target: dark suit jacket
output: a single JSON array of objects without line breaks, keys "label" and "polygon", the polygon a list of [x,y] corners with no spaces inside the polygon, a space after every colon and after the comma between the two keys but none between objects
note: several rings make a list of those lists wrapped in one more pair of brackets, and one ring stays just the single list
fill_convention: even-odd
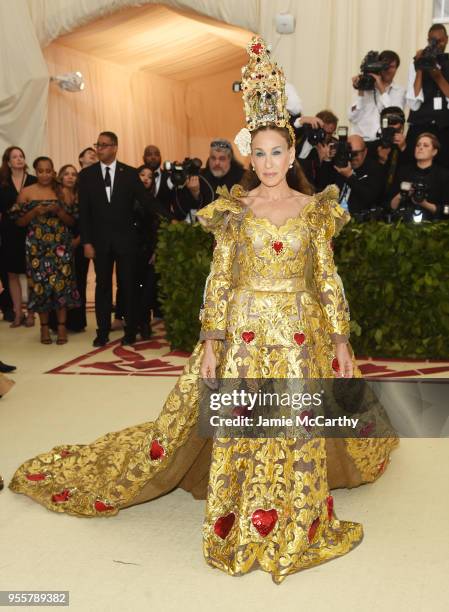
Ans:
[{"label": "dark suit jacket", "polygon": [[120,252],[128,252],[136,249],[138,244],[138,236],[135,224],[135,201],[142,203],[145,207],[149,206],[149,195],[146,191],[138,175],[136,169],[117,161],[111,198],[110,203],[107,198],[101,167],[99,162],[80,171],[79,178],[80,231],[82,244],[92,244],[96,250],[106,250],[113,249]]},{"label": "dark suit jacket", "polygon": [[169,177],[169,173],[161,168],[158,168],[159,172],[161,173],[161,177],[158,191],[154,194],[160,204],[160,210],[163,211],[166,218],[172,218],[172,213],[176,195],[175,193],[175,189],[170,189],[170,188],[167,182]]}]

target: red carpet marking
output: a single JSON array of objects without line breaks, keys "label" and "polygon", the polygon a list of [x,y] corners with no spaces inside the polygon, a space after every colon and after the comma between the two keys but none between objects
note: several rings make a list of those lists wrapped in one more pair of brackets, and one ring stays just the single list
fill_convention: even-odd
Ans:
[{"label": "red carpet marking", "polygon": [[[94,349],[54,368],[46,373],[53,374],[102,376],[129,376],[178,377],[182,371],[190,353],[179,350],[171,350],[165,336],[165,329],[162,321],[158,321],[152,325],[153,334],[150,340],[136,342],[133,346],[122,347],[119,339],[113,341],[104,347]],[[362,357],[357,359],[358,365],[365,379],[404,380],[408,378],[433,377],[437,380],[436,375],[440,374],[440,378],[449,378],[449,361],[440,360],[376,358]],[[90,344],[93,335],[86,334],[86,338]]]}]

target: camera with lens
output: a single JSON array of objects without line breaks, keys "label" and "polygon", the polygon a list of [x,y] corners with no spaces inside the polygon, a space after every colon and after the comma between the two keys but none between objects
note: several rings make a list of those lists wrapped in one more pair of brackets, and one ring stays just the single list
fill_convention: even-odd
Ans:
[{"label": "camera with lens", "polygon": [[375,81],[371,74],[379,74],[389,68],[389,63],[380,60],[380,54],[376,51],[369,51],[363,59],[360,68],[360,74],[357,82],[355,88],[361,91],[371,91],[375,89]]},{"label": "camera with lens", "polygon": [[315,146],[318,144],[324,144],[327,140],[327,134],[325,130],[321,127],[315,128],[310,124],[304,123],[303,128],[304,135],[310,145]]},{"label": "camera with lens", "polygon": [[427,184],[421,179],[417,179],[411,182],[403,181],[400,185],[400,189],[401,201],[408,201],[412,204],[417,205],[421,204],[428,196],[428,191]]},{"label": "camera with lens", "polygon": [[182,187],[191,176],[197,176],[200,174],[200,170],[202,166],[202,161],[198,158],[185,158],[183,162],[172,162],[168,161],[164,162],[163,167],[168,173],[173,185],[177,188]]},{"label": "camera with lens", "polygon": [[[391,114],[384,116],[381,120],[381,128],[378,134],[380,142],[380,146],[386,148],[391,148],[394,144],[394,140],[395,134],[400,133],[404,122],[404,118],[399,115],[395,114]],[[400,127],[397,125],[400,124]]]},{"label": "camera with lens", "polygon": [[331,142],[329,146],[330,153],[334,166],[341,168],[347,167],[352,158],[352,149],[351,145],[348,141],[348,126],[340,126],[337,131],[338,140],[335,142]]},{"label": "camera with lens", "polygon": [[422,54],[419,58],[414,59],[414,65],[416,70],[430,71],[438,66],[438,59],[440,55],[440,51],[438,45],[438,41],[432,37],[429,44],[424,48]]},{"label": "camera with lens", "polygon": [[400,218],[406,221],[410,221],[417,222],[421,221],[423,210],[419,205],[428,197],[428,189],[426,183],[419,179],[411,181],[403,181],[400,185],[400,204],[392,217]]}]

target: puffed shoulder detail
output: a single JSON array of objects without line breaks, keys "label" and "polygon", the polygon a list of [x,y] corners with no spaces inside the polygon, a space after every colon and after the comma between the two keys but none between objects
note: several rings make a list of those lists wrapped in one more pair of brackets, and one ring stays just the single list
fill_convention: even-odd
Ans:
[{"label": "puffed shoulder detail", "polygon": [[338,202],[339,194],[339,188],[333,184],[328,186],[322,191],[316,194],[311,202],[311,205],[307,212],[307,219],[311,229],[323,234],[327,240],[338,234],[351,218],[348,212],[343,209]]},{"label": "puffed shoulder detail", "polygon": [[196,214],[199,221],[207,231],[211,231],[215,233],[224,229],[227,225],[231,217],[239,218],[245,214],[247,207],[238,198],[245,196],[247,192],[239,185],[234,185],[229,192],[227,186],[218,187],[216,191],[219,197],[208,205],[200,209]]}]

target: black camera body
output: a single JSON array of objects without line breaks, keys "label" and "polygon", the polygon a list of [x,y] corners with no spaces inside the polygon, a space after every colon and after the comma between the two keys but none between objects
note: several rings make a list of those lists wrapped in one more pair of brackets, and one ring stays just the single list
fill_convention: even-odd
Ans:
[{"label": "black camera body", "polygon": [[307,140],[312,146],[316,146],[318,144],[324,144],[327,139],[327,135],[324,129],[320,127],[314,129],[311,124],[303,124],[304,135]]},{"label": "black camera body", "polygon": [[382,118],[381,124],[381,128],[378,134],[380,142],[380,146],[387,148],[391,148],[394,144],[394,140],[395,134],[401,132],[401,127],[393,127],[399,124],[403,125],[404,121],[402,117],[398,115],[392,114],[386,116]]},{"label": "black camera body", "polygon": [[377,51],[369,51],[363,59],[359,69],[361,73],[355,88],[361,91],[373,91],[375,88],[375,82],[371,74],[380,74],[389,67],[389,62],[384,62],[379,59],[380,55]]},{"label": "black camera body", "polygon": [[339,168],[343,168],[347,167],[350,162],[352,158],[352,149],[351,145],[348,141],[348,126],[340,126],[337,131],[338,138],[337,142],[331,143],[331,153],[333,165]]},{"label": "black camera body", "polygon": [[401,203],[405,204],[409,204],[412,206],[420,205],[428,196],[428,188],[426,183],[422,179],[418,178],[410,182],[406,181],[401,182],[400,189]]},{"label": "black camera body", "polygon": [[202,165],[202,161],[198,158],[185,158],[183,162],[172,162],[168,161],[164,162],[163,167],[168,173],[171,180],[176,189],[183,186],[190,176],[199,176]]},{"label": "black camera body", "polygon": [[418,58],[414,59],[414,65],[416,70],[430,71],[438,66],[438,59],[440,54],[438,44],[436,40],[432,38],[429,43],[424,49],[421,56]]}]

